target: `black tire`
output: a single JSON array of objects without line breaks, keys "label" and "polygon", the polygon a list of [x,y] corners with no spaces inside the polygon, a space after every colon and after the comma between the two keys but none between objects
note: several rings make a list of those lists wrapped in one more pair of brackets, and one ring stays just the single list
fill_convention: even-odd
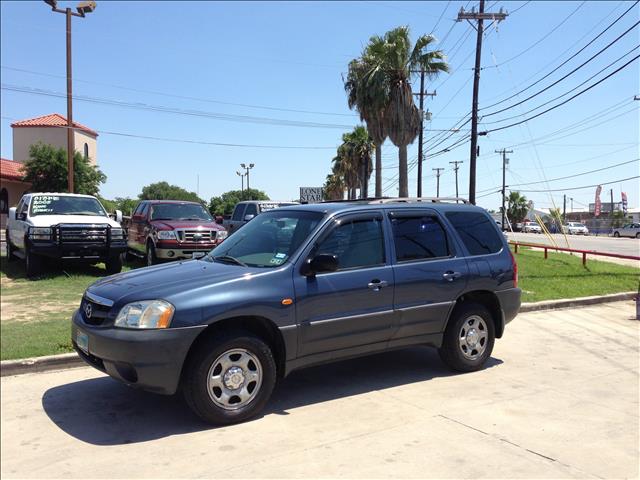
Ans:
[{"label": "black tire", "polygon": [[[230,334],[223,337],[212,337],[200,344],[190,355],[183,372],[182,390],[187,404],[200,418],[206,422],[218,425],[225,425],[243,422],[259,414],[263,409],[270,397],[276,382],[276,367],[273,355],[268,345],[261,339],[249,333],[239,332],[234,335]],[[209,394],[209,379],[214,372],[221,357],[228,352],[238,350],[248,352],[259,361],[259,365],[248,363],[261,373],[260,382],[251,382],[244,376],[246,372],[243,368],[243,387],[237,389],[238,392],[244,391],[244,386],[251,389],[251,383],[255,383],[251,392],[251,397],[244,406],[235,407],[229,405],[225,408],[214,401],[214,397],[221,398],[222,390],[214,386]],[[223,370],[219,369],[218,376],[224,378]],[[230,359],[235,355],[241,355],[232,353]]]},{"label": "black tire", "polygon": [[122,255],[115,255],[108,258],[105,263],[107,273],[111,275],[112,274],[120,273],[122,269],[123,264],[123,260]]},{"label": "black tire", "polygon": [[620,234],[617,230],[616,232],[614,232],[613,236],[617,238],[621,237],[620,236]]},{"label": "black tire", "polygon": [[153,244],[150,240],[147,244],[145,260],[147,266],[152,266],[157,264],[158,260],[155,252],[155,248]]},{"label": "black tire", "polygon": [[635,238],[640,239],[640,233],[636,233]]},{"label": "black tire", "polygon": [[7,256],[7,261],[10,262],[14,261],[16,258],[13,252],[15,251],[15,250],[9,238],[9,232],[10,231],[6,230],[5,235],[6,250]]},{"label": "black tire", "polygon": [[[450,319],[444,334],[443,343],[439,350],[439,354],[444,363],[453,370],[461,372],[470,372],[480,370],[491,355],[495,340],[495,327],[492,317],[487,309],[481,304],[470,302],[466,302],[456,307]],[[475,347],[468,347],[467,339],[475,339],[476,333],[480,337]],[[475,328],[475,332],[470,332],[469,326],[472,319],[474,322],[470,328]],[[464,347],[461,343],[462,338],[466,340]],[[485,333],[484,342],[482,338],[483,330]]]},{"label": "black tire", "polygon": [[28,245],[25,252],[25,262],[26,274],[29,279],[35,277],[41,273],[44,261],[42,257],[30,252]]}]

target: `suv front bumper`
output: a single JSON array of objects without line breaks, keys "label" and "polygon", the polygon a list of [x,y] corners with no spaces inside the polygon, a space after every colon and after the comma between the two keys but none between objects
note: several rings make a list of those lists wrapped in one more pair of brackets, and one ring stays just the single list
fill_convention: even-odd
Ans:
[{"label": "suv front bumper", "polygon": [[[78,310],[73,313],[71,337],[74,349],[85,362],[110,376],[131,386],[158,393],[170,395],[176,392],[179,384],[182,367],[187,354],[194,340],[205,329],[206,325],[190,327],[147,330],[139,330],[92,326],[85,324]],[[78,344],[79,334],[88,336],[87,351],[82,350]]]}]

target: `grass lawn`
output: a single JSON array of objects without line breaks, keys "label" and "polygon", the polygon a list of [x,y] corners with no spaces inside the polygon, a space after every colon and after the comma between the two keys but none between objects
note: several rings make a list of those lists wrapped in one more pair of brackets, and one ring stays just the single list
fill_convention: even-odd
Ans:
[{"label": "grass lawn", "polygon": [[640,269],[591,259],[595,257],[587,256],[587,265],[583,268],[581,255],[573,255],[549,252],[548,259],[544,260],[544,252],[521,248],[516,256],[519,269],[519,287],[523,290],[522,302],[533,302],[547,300],[602,295],[630,291],[638,291],[640,280]]},{"label": "grass lawn", "polygon": [[[103,265],[81,267],[65,266],[64,271],[60,269],[50,272],[35,280],[25,279],[23,262],[19,261],[9,263],[4,256],[0,258],[1,311],[0,332],[1,360],[56,354],[71,351],[70,332],[70,317],[79,304],[84,290],[92,283],[106,274]],[[521,249],[517,255],[520,281],[524,302],[597,295],[627,291],[637,291],[640,280],[640,269],[588,259],[586,269],[582,266],[581,257],[549,252],[549,258],[545,261],[543,252]]]},{"label": "grass lawn", "polygon": [[0,315],[0,358],[3,360],[47,355],[72,351],[70,336],[70,319],[74,310],[78,308],[84,290],[99,278],[106,275],[104,265],[90,266],[78,266],[64,265],[64,270],[59,268],[48,272],[35,280],[30,280],[25,277],[24,263],[20,260],[8,263],[6,256],[1,256],[0,261],[1,310]]}]

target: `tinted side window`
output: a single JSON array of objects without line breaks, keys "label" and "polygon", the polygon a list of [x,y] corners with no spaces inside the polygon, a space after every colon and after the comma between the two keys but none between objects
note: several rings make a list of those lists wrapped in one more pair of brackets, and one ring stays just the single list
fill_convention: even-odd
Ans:
[{"label": "tinted side window", "polygon": [[334,228],[331,232],[317,247],[315,254],[333,254],[338,257],[339,269],[345,269],[385,264],[384,251],[384,246],[381,219],[377,218],[348,221]]},{"label": "tinted side window", "polygon": [[144,203],[139,203],[134,211],[132,215],[139,215],[141,212],[144,205]]},{"label": "tinted side window", "polygon": [[23,198],[22,203],[17,210],[18,213],[27,213],[29,204],[29,198]]},{"label": "tinted side window", "polygon": [[243,219],[243,213],[246,206],[246,204],[238,204],[236,206],[232,216],[232,221],[239,221]]},{"label": "tinted side window", "polygon": [[242,218],[246,217],[246,215],[257,215],[257,208],[256,204],[248,204],[244,213],[244,215]]},{"label": "tinted side window", "polygon": [[399,217],[391,219],[396,255],[398,261],[406,261],[442,257],[446,257],[450,255],[445,231],[437,219],[431,216],[413,216],[411,217]]},{"label": "tinted side window", "polygon": [[492,221],[489,217],[479,212],[450,212],[446,214],[447,219],[451,222],[464,244],[472,255],[481,255],[499,252],[503,247],[503,242],[498,231]]},{"label": "tinted side window", "polygon": [[139,213],[141,215],[145,218],[149,210],[149,203],[144,203]]}]

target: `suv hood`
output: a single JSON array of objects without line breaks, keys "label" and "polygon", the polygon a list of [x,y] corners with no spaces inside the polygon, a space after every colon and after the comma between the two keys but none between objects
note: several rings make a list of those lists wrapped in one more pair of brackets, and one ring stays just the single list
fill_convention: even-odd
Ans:
[{"label": "suv hood", "polygon": [[180,262],[174,262],[138,269],[107,277],[92,284],[87,290],[90,293],[112,300],[117,304],[122,304],[140,300],[159,299],[165,299],[174,303],[171,298],[184,294],[185,298],[193,295],[195,290],[202,288],[210,288],[225,283],[239,281],[245,282],[256,276],[268,274],[274,269],[254,268],[247,268],[239,266],[201,260],[189,260]]},{"label": "suv hood", "polygon": [[194,229],[201,227],[204,229],[217,230],[225,230],[222,226],[212,221],[203,221],[197,220],[193,221],[177,220],[153,220],[149,222],[157,228],[162,229],[179,229],[183,228]]},{"label": "suv hood", "polygon": [[59,223],[76,224],[107,224],[114,228],[119,228],[121,227],[119,223],[106,216],[88,215],[36,215],[38,216],[29,217],[30,223],[34,226],[46,227],[59,224]]}]

